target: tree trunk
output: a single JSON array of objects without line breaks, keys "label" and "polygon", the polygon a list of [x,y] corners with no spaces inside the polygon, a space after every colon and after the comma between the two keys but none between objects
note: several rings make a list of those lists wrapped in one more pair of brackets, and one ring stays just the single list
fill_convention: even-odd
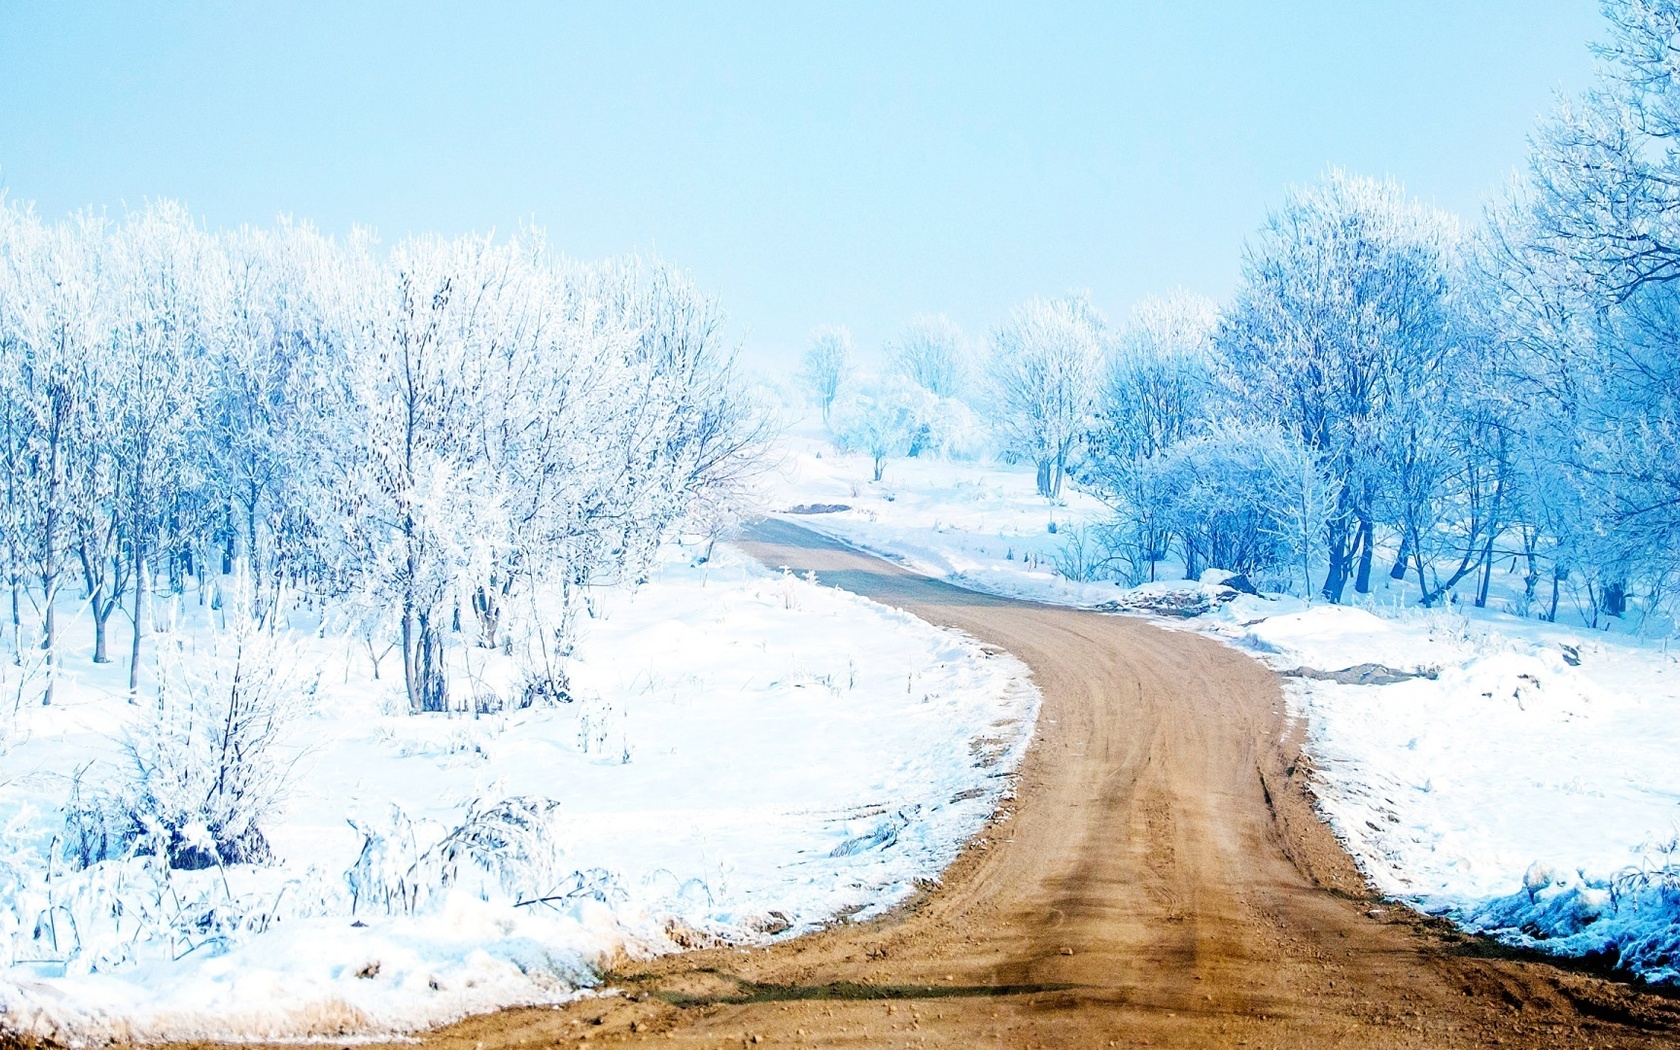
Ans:
[{"label": "tree trunk", "polygon": [[1039,460],[1037,464],[1036,484],[1038,493],[1043,497],[1050,498],[1052,494],[1050,487],[1050,474],[1051,464],[1049,460]]},{"label": "tree trunk", "polygon": [[437,712],[446,710],[447,694],[443,671],[443,644],[430,613],[422,610],[406,620],[404,625],[405,659],[405,683],[409,690],[412,713]]},{"label": "tree trunk", "polygon": [[1397,581],[1405,580],[1409,563],[1410,536],[1403,533],[1395,562],[1389,573],[1391,579]]},{"label": "tree trunk", "polygon": [[430,611],[418,610],[405,615],[402,627],[403,657],[406,690],[408,694],[411,714],[446,711],[447,690],[444,674],[443,641]]},{"label": "tree trunk", "polygon": [[1620,618],[1625,614],[1627,606],[1626,584],[1622,580],[1604,584],[1601,589],[1599,605],[1601,611],[1607,615]]},{"label": "tree trunk", "polygon": [[479,627],[478,647],[492,649],[497,647],[501,609],[494,592],[490,587],[481,586],[474,589],[471,602]]},{"label": "tree trunk", "polygon": [[[172,542],[164,545],[165,564],[163,568],[166,575],[170,594],[178,595],[184,592],[185,578],[183,572],[180,544]],[[173,514],[169,527],[169,537],[179,537],[179,526]]]},{"label": "tree trunk", "polygon": [[419,687],[415,655],[415,637],[416,633],[413,610],[406,602],[401,623],[401,641],[405,691],[408,699],[411,714],[418,714],[422,710],[419,701]]},{"label": "tree trunk", "polygon": [[115,604],[114,597],[110,602],[106,603],[103,612],[97,603],[92,609],[95,634],[95,645],[93,659],[94,664],[110,663],[107,650],[107,627],[109,611]]},{"label": "tree trunk", "polygon": [[264,607],[264,578],[259,564],[261,559],[258,542],[258,532],[255,512],[256,496],[254,492],[245,506],[246,528],[245,532],[246,548],[245,554],[250,576],[252,613],[259,613]]},{"label": "tree trunk", "polygon": [[133,558],[135,595],[134,600],[133,632],[130,657],[129,690],[131,699],[137,694],[138,682],[138,670],[143,632],[143,598],[147,587],[145,554],[144,545],[136,538]]},{"label": "tree trunk", "polygon": [[50,706],[53,700],[56,672],[56,628],[55,603],[59,570],[56,557],[57,531],[56,511],[49,505],[44,522],[44,538],[42,584],[44,610],[42,628],[43,638],[42,645],[45,655],[46,682],[43,693],[43,706]]},{"label": "tree trunk", "polygon": [[1345,519],[1338,519],[1330,524],[1328,548],[1329,562],[1325,581],[1320,593],[1326,600],[1339,605],[1350,573],[1351,550],[1349,546]]},{"label": "tree trunk", "polygon": [[45,653],[46,683],[43,693],[42,706],[51,706],[53,699],[55,671],[55,653],[54,649],[55,617],[51,592],[48,591],[43,619],[43,639],[42,648]]},{"label": "tree trunk", "polygon": [[1491,581],[1491,574],[1493,559],[1493,541],[1491,535],[1484,550],[1481,579],[1475,604],[1476,608],[1485,608],[1487,603]]},{"label": "tree trunk", "polygon": [[1526,616],[1529,608],[1536,594],[1540,573],[1535,549],[1537,537],[1522,529],[1520,533],[1523,539],[1524,549],[1523,555],[1528,569],[1524,579],[1524,615]]},{"label": "tree trunk", "polygon": [[447,710],[447,692],[444,671],[443,651],[444,647],[443,640],[436,630],[428,630],[425,634],[423,650],[425,654],[424,681],[426,688],[423,698],[429,711],[439,712]]},{"label": "tree trunk", "polygon": [[1361,517],[1360,522],[1359,541],[1359,556],[1355,587],[1358,593],[1367,594],[1371,592],[1370,581],[1374,556],[1374,524],[1369,518]]}]

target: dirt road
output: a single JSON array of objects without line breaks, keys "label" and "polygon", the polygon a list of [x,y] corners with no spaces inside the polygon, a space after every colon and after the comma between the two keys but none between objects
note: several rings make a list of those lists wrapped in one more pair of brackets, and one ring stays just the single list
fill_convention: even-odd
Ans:
[{"label": "dirt road", "polygon": [[742,545],[771,566],[788,565],[1011,650],[1031,666],[1045,697],[1038,736],[1019,777],[1017,801],[924,898],[875,923],[848,925],[760,950],[713,949],[622,968],[611,981],[626,994],[561,1009],[520,1010],[474,1019],[426,1037],[432,1047],[478,1050],[579,1040],[685,1046],[1107,1047],[1680,1046],[1680,1002],[1548,963],[1520,960],[1369,897],[1352,863],[1309,807],[1296,727],[1289,725],[1274,676],[1253,660],[1198,636],[1160,630],[1137,620],[1003,601],[944,586],[837,547],[791,526],[769,523]]}]

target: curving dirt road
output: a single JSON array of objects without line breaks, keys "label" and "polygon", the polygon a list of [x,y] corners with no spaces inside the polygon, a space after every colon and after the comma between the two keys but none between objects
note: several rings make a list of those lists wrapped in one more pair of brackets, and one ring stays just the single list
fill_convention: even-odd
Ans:
[{"label": "curving dirt road", "polygon": [[1210,640],[1128,619],[993,599],[926,580],[774,521],[757,528],[742,546],[769,565],[816,570],[818,578],[958,628],[1018,655],[1031,666],[1045,697],[1037,739],[1019,776],[1017,800],[926,896],[874,923],[841,925],[764,950],[714,949],[624,967],[610,979],[625,995],[553,1009],[515,1010],[467,1021],[424,1037],[432,1047],[478,1050],[580,1040],[686,1046],[1206,1047],[1674,1046],[1680,1043],[1680,1001],[1547,963],[1516,958],[1369,896],[1352,863],[1310,808],[1296,727],[1287,720],[1275,677],[1259,664]]}]

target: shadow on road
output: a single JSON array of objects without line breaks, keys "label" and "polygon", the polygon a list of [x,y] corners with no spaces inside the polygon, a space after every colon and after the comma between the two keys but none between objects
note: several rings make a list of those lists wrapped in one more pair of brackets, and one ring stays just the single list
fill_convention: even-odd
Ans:
[{"label": "shadow on road", "polygon": [[770,568],[785,568],[799,574],[814,572],[819,582],[893,605],[992,607],[1031,604],[959,587],[893,566],[878,555],[866,552],[801,526],[774,519],[767,519],[745,526],[735,543]]}]

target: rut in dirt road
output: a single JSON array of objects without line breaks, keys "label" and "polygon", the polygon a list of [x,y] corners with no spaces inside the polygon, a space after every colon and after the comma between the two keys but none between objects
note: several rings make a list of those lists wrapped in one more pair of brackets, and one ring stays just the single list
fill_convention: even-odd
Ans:
[{"label": "rut in dirt road", "polygon": [[876,922],[842,925],[764,949],[711,949],[620,968],[608,981],[623,994],[556,1009],[515,1010],[470,1020],[424,1037],[431,1046],[473,1050],[578,1040],[676,1045],[1052,1047],[1159,1046],[1674,1046],[1680,1039],[1680,1002],[1578,970],[1517,958],[1369,896],[1351,861],[1312,810],[1299,748],[1274,675],[1255,661],[1208,639],[1135,620],[990,598],[921,578],[787,524],[769,522],[750,531],[742,546],[770,567],[787,566],[1010,650],[1031,666],[1045,698],[1035,743],[1019,774],[1015,801],[924,897]]}]

